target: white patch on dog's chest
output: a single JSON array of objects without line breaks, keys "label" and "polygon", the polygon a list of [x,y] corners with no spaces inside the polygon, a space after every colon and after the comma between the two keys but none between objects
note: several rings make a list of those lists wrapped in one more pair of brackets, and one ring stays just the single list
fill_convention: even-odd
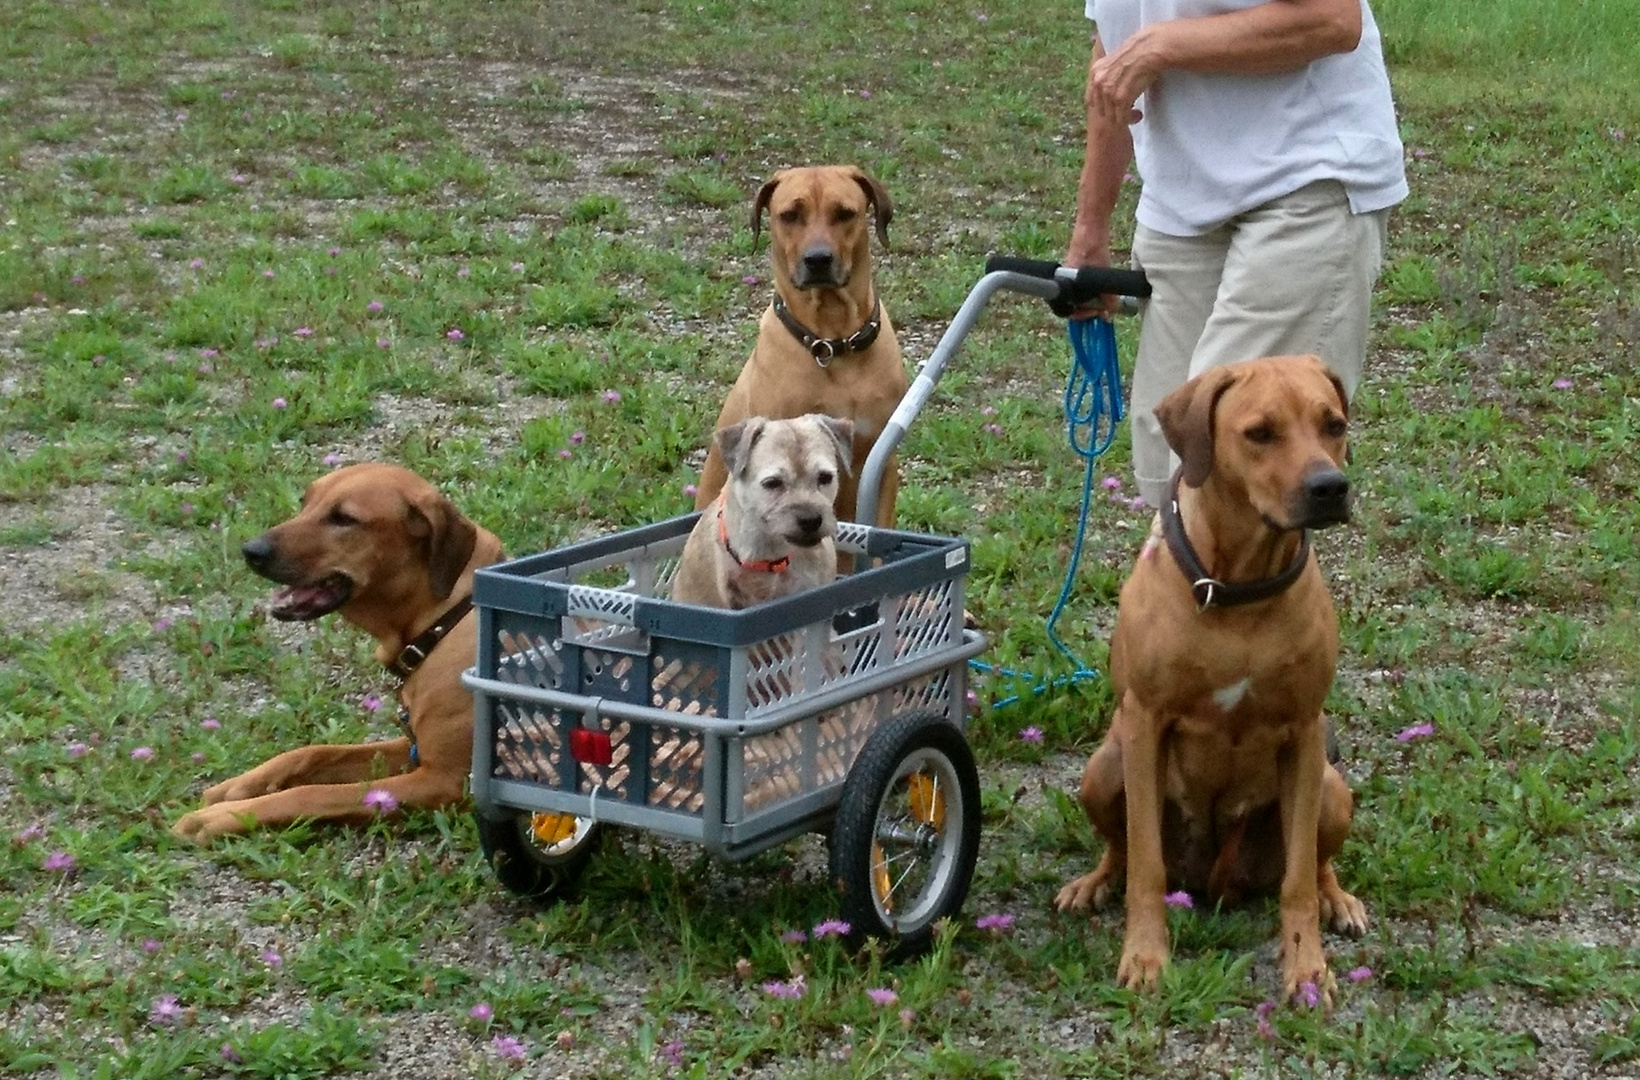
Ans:
[{"label": "white patch on dog's chest", "polygon": [[1237,682],[1212,692],[1212,698],[1222,711],[1228,712],[1234,709],[1245,697],[1251,685],[1251,677],[1245,677]]}]

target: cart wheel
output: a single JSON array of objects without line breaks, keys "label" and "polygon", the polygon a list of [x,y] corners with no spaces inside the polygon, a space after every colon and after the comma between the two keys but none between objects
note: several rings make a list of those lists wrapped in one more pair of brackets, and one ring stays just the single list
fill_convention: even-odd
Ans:
[{"label": "cart wheel", "polygon": [[535,900],[561,900],[574,886],[592,853],[601,827],[591,820],[560,813],[519,811],[498,819],[476,816],[481,849],[500,883],[515,894]]},{"label": "cart wheel", "polygon": [[968,890],[977,856],[980,825],[979,783],[973,754],[962,732],[939,712],[921,711],[891,718],[870,736],[845,780],[830,841],[830,876],[841,897],[842,915],[859,934],[897,939],[895,952],[914,955],[932,943],[935,921],[958,911]]}]

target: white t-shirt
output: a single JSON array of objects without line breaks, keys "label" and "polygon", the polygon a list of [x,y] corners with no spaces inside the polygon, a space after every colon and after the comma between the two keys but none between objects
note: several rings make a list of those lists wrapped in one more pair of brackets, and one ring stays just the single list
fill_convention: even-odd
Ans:
[{"label": "white t-shirt", "polygon": [[[1233,217],[1321,179],[1342,182],[1354,213],[1372,212],[1398,203],[1408,194],[1403,157],[1378,28],[1366,1],[1362,0],[1363,29],[1354,52],[1324,57],[1294,71],[1267,75],[1200,74],[1167,70],[1136,103],[1144,117],[1132,127],[1136,166],[1143,184],[1136,216],[1139,223],[1164,234],[1189,237],[1210,231]],[[1106,53],[1114,52],[1141,26],[1174,19],[1217,14],[1256,6],[1266,0],[1086,0],[1087,16],[1095,22]]]}]

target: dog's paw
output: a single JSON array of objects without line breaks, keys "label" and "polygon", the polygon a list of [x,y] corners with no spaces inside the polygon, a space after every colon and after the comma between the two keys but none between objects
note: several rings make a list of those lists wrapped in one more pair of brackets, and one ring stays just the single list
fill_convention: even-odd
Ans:
[{"label": "dog's paw", "polygon": [[1329,866],[1319,884],[1318,893],[1320,920],[1334,931],[1355,938],[1361,937],[1367,930],[1369,922],[1364,904],[1341,887]]},{"label": "dog's paw", "polygon": [[1109,899],[1109,885],[1097,870],[1072,880],[1060,889],[1054,901],[1055,908],[1060,911],[1087,911],[1091,908],[1103,906]]},{"label": "dog's paw", "polygon": [[185,814],[173,825],[171,831],[176,836],[202,845],[208,844],[218,837],[246,831],[246,814],[233,812],[229,804],[219,804]]},{"label": "dog's paw", "polygon": [[1330,1012],[1333,1006],[1333,994],[1336,987],[1335,979],[1324,960],[1317,962],[1284,962],[1284,996],[1287,1001],[1308,1008],[1318,1008]]},{"label": "dog's paw", "polygon": [[1165,943],[1128,941],[1125,945],[1117,973],[1118,983],[1125,988],[1141,991],[1154,989],[1169,961]]}]

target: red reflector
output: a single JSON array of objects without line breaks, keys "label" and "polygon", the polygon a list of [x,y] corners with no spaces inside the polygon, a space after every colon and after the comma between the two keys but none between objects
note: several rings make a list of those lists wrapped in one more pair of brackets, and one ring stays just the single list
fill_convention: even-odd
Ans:
[{"label": "red reflector", "polygon": [[591,765],[606,766],[612,763],[612,745],[610,735],[606,731],[575,728],[570,731],[570,749],[573,756],[577,761]]}]

